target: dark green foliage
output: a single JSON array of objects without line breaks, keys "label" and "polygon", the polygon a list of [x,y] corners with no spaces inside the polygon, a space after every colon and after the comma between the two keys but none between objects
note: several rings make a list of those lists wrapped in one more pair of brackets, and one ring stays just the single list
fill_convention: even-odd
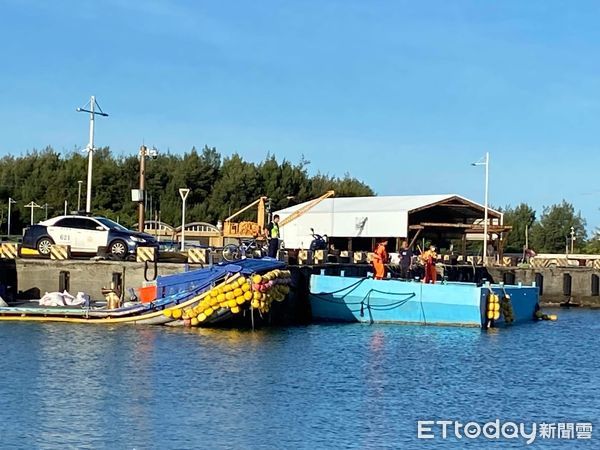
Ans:
[{"label": "dark green foliage", "polygon": [[[511,253],[518,253],[522,252],[526,241],[525,236],[527,229],[531,238],[532,226],[536,220],[535,213],[532,207],[524,203],[522,203],[514,208],[509,206],[504,209],[504,224],[512,226],[511,232],[507,234],[504,245],[505,245],[505,251]],[[531,240],[529,244],[531,246]]]},{"label": "dark green foliage", "polygon": [[580,212],[576,214],[573,205],[563,200],[562,203],[553,205],[549,207],[545,207],[539,221],[533,226],[532,235],[532,240],[534,248],[539,252],[550,253],[560,253],[565,252],[565,248],[571,234],[571,227],[573,227],[575,234],[575,239],[574,252],[580,252],[586,238],[586,231],[585,229],[586,221],[582,218]]},{"label": "dark green foliage", "polygon": [[[321,195],[332,188],[338,196],[374,195],[368,186],[346,174],[342,179],[320,174],[310,176],[307,170],[309,162],[303,159],[296,165],[286,160],[279,162],[274,156],[268,155],[265,160],[257,164],[246,161],[237,153],[223,159],[215,148],[204,147],[201,152],[193,148],[183,155],[161,154],[155,159],[148,159],[146,166],[146,188],[153,201],[154,219],[159,213],[162,221],[175,225],[181,222],[181,202],[178,189],[184,187],[192,189],[187,200],[187,220],[215,223],[263,195],[270,197],[272,210],[280,209]],[[48,204],[48,217],[63,214],[65,199],[71,212],[77,208],[78,180],[83,180],[81,200],[81,208],[85,210],[87,165],[87,154],[77,151],[63,155],[48,147],[41,151],[32,151],[22,156],[6,156],[0,160],[0,208],[1,234],[6,232],[8,198],[12,197],[18,203],[12,207],[12,232],[18,234],[29,222],[30,211],[23,206],[33,200],[40,205]],[[108,148],[98,149],[94,156],[93,187],[93,212],[119,221],[126,226],[132,226],[137,220],[137,205],[131,201],[130,190],[139,187],[139,160],[137,155],[114,156]],[[45,213],[42,208],[35,211],[35,221],[43,220]]]}]

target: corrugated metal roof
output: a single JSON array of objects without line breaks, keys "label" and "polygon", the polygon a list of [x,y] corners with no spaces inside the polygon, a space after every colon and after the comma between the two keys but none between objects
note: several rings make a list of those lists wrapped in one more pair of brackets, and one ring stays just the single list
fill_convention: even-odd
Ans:
[{"label": "corrugated metal roof", "polygon": [[[420,195],[396,196],[343,197],[331,198],[322,201],[310,210],[310,214],[327,213],[357,213],[380,212],[395,212],[404,211],[408,212],[456,197],[479,206],[483,209],[483,205],[456,194],[440,194],[438,195]],[[310,202],[306,202],[275,212],[279,215],[286,216],[308,204]]]}]

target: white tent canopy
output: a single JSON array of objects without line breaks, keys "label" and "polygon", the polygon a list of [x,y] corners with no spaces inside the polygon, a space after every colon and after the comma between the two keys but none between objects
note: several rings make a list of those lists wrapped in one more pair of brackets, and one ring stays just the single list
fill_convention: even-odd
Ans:
[{"label": "white tent canopy", "polygon": [[[441,195],[388,196],[354,197],[330,198],[324,200],[302,215],[281,228],[281,236],[287,248],[308,248],[312,239],[310,231],[311,227],[319,234],[326,234],[331,237],[364,237],[368,238],[385,237],[397,237],[404,238],[408,237],[408,219],[409,213],[453,198],[458,198],[470,203],[483,210],[483,206],[477,203],[455,194],[443,194]],[[305,202],[276,212],[282,220],[309,203]]]}]

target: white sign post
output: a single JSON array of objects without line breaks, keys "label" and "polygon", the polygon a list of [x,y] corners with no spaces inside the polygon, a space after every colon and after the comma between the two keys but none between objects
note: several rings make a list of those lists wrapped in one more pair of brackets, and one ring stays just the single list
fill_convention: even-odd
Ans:
[{"label": "white sign post", "polygon": [[191,189],[187,188],[180,188],[179,193],[181,197],[183,202],[182,205],[182,218],[181,241],[181,251],[184,251],[185,245],[185,219],[186,203],[186,199]]}]

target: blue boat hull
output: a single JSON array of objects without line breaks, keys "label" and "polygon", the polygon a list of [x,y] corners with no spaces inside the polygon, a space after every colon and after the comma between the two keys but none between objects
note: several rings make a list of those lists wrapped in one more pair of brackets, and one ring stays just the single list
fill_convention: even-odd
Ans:
[{"label": "blue boat hull", "polygon": [[[310,282],[310,300],[313,319],[323,321],[376,323],[381,322],[415,324],[485,327],[487,323],[486,311],[488,294],[492,291],[501,296],[509,294],[513,310],[514,323],[532,321],[538,306],[538,288],[533,286],[501,286],[497,285],[483,286],[467,283],[427,284],[392,279],[379,280],[338,276],[312,275]],[[495,326],[504,324],[504,316],[494,322]]]}]

